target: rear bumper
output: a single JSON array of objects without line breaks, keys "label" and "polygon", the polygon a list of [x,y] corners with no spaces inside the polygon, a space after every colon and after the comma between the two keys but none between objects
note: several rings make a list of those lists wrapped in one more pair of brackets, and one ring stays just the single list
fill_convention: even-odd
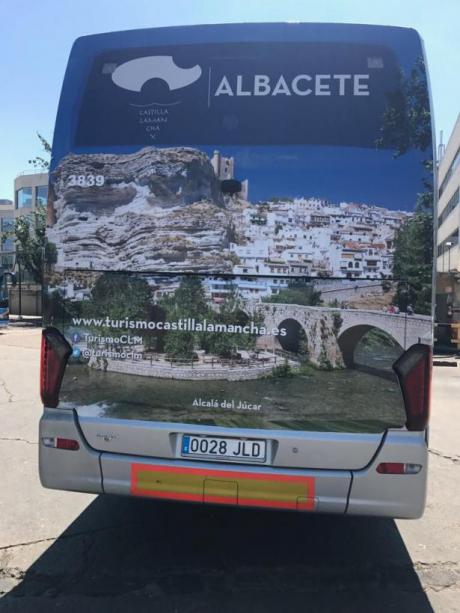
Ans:
[{"label": "rear bumper", "polygon": [[[347,513],[351,515],[367,515],[414,519],[421,517],[425,508],[427,484],[428,450],[424,432],[389,431],[382,446],[369,466],[364,469],[352,472],[353,478],[348,501]],[[377,473],[377,464],[386,462],[399,462],[417,464],[422,467],[419,473],[402,475],[384,474]]]},{"label": "rear bumper", "polygon": [[[100,453],[88,446],[84,439],[73,412],[68,410],[50,409],[45,409],[39,423],[39,470],[40,480],[43,486],[52,489],[77,491],[91,493],[103,493],[100,461]],[[52,438],[59,437],[73,439],[78,441],[80,447],[78,451],[70,450],[64,450],[45,446],[42,439],[48,437]]]},{"label": "rear bumper", "polygon": [[105,491],[109,493],[142,496],[154,498],[242,506],[304,511],[316,511],[336,513],[344,513],[350,482],[350,474],[342,471],[327,471],[283,470],[264,467],[260,467],[174,460],[141,459],[137,457],[103,453],[101,460]]},{"label": "rear bumper", "polygon": [[[422,515],[425,503],[427,468],[427,451],[424,433],[389,431],[379,451],[368,466],[361,470],[316,470],[294,469],[141,457],[125,454],[96,451],[86,443],[73,411],[46,408],[40,422],[39,464],[41,481],[44,487],[95,493],[105,493],[205,503],[318,512],[408,518],[417,518]],[[420,464],[423,469],[416,475],[381,475],[375,471],[379,462],[402,462]],[[42,442],[43,437],[58,437],[77,439],[81,449],[74,451],[46,447]]]}]

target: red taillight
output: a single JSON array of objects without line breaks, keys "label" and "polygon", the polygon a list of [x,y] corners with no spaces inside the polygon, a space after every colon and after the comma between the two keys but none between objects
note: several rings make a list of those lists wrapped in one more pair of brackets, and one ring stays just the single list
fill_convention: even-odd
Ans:
[{"label": "red taillight", "polygon": [[381,474],[416,474],[420,472],[422,466],[418,464],[407,463],[391,462],[384,462],[377,465],[376,471]]},{"label": "red taillight", "polygon": [[65,450],[79,450],[80,448],[78,440],[59,437],[42,437],[42,442],[45,447],[55,448]]},{"label": "red taillight", "polygon": [[425,429],[428,423],[429,416],[430,402],[431,371],[432,367],[432,354],[431,347],[421,344],[416,344],[409,348],[397,361],[393,367],[398,377],[404,400],[407,418],[406,425],[408,430],[415,431],[421,431]]},{"label": "red taillight", "polygon": [[61,438],[57,438],[56,441],[56,448],[60,449],[69,450],[79,450],[79,442],[73,439]]},{"label": "red taillight", "polygon": [[42,401],[45,406],[53,408],[57,407],[59,400],[59,392],[67,361],[72,352],[71,346],[57,329],[53,328],[48,328],[42,331],[41,358],[40,381],[40,392]]}]

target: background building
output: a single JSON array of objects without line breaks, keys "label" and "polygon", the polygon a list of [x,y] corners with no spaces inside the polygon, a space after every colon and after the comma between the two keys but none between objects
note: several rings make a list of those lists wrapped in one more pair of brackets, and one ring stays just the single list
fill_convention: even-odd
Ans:
[{"label": "background building", "polygon": [[13,231],[14,225],[14,203],[10,200],[4,199],[0,199],[0,272],[4,270],[11,270],[13,266],[14,238],[1,238],[4,233]]},{"label": "background building", "polygon": [[[48,192],[48,173],[28,171],[19,175],[14,182],[14,201],[11,205],[9,225],[14,226],[14,222],[18,217],[31,214],[37,207],[42,206],[46,207]],[[36,316],[41,314],[41,287],[35,282],[29,272],[22,266],[16,257],[14,239],[11,239],[13,265],[18,281],[16,287],[10,289],[9,295],[10,301],[10,313],[17,315],[29,315]]]},{"label": "background building", "polygon": [[46,206],[48,193],[48,172],[39,172],[29,173],[23,173],[16,178],[14,184],[15,202],[14,204],[15,212],[14,216],[17,217],[32,212],[38,205]]},{"label": "background building", "polygon": [[[439,164],[438,171],[438,209],[437,260],[437,278],[436,317],[438,322],[442,324],[460,323],[460,253],[459,244],[460,208],[460,114],[447,144],[444,155]],[[446,330],[441,327],[440,334]]]}]

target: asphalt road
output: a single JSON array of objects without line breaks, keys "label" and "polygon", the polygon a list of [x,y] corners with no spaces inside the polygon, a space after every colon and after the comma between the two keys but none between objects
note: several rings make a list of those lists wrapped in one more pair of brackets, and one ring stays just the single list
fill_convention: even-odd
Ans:
[{"label": "asphalt road", "polygon": [[435,366],[428,505],[423,519],[412,521],[397,521],[193,506],[44,490],[39,483],[37,468],[37,424],[41,412],[38,395],[39,329],[12,327],[0,331],[0,595],[0,611],[20,612],[63,611],[67,612],[146,611],[177,613],[303,611],[460,612],[460,418],[460,368]]}]

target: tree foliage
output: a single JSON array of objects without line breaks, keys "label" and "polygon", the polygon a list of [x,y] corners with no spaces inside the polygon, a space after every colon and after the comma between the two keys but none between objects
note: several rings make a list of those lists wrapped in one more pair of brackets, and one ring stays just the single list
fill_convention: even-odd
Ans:
[{"label": "tree foliage", "polygon": [[387,106],[383,116],[381,134],[376,143],[377,148],[393,149],[395,158],[405,154],[411,150],[427,151],[428,157],[422,162],[425,170],[423,181],[424,191],[418,194],[413,217],[406,221],[396,234],[393,273],[395,277],[401,279],[397,286],[394,302],[402,311],[406,311],[409,305],[418,313],[430,314],[431,310],[433,245],[433,186],[430,178],[433,173],[431,120],[425,69],[423,58],[419,58],[407,78],[402,75],[399,88],[390,94]]},{"label": "tree foliage", "polygon": [[398,157],[413,149],[424,151],[431,148],[432,137],[431,132],[431,119],[425,69],[423,58],[419,57],[407,78],[401,74],[399,87],[388,95],[388,102],[384,112],[382,126],[376,144],[378,148],[394,149],[394,157]]},{"label": "tree foliage", "polygon": [[[236,356],[239,349],[253,349],[257,338],[253,335],[242,333],[220,333],[209,333],[204,340],[204,345],[202,345],[208,352],[224,358],[231,358]],[[225,300],[217,313],[213,313],[213,322],[228,325],[239,326],[243,327],[249,324],[249,317],[243,310],[243,306],[241,300],[237,294],[236,287],[232,287],[227,295]],[[252,322],[257,326],[263,326],[263,317],[256,313],[252,318]]]},{"label": "tree foliage", "polygon": [[28,163],[32,165],[36,170],[42,170],[43,172],[47,172],[49,168],[50,162],[49,158],[51,154],[51,145],[41,134],[37,132],[37,136],[40,142],[42,148],[47,158],[39,155],[32,158],[28,160]]},{"label": "tree foliage", "polygon": [[183,317],[190,318],[202,317],[207,315],[209,311],[203,286],[201,281],[198,277],[190,276],[182,279],[178,288],[172,296],[165,296],[160,303],[163,308],[167,310],[169,317],[173,316],[178,319]]},{"label": "tree foliage", "polygon": [[426,213],[418,212],[402,226],[396,236],[393,271],[394,276],[402,280],[398,282],[394,302],[402,312],[406,312],[408,305],[412,307],[416,313],[425,314],[431,314],[433,240],[432,217]]},{"label": "tree foliage", "polygon": [[[166,318],[171,321],[177,321],[181,319],[194,318],[205,318],[210,315],[210,310],[207,304],[203,286],[199,278],[195,277],[184,277],[181,282],[178,288],[172,296],[165,296],[160,302],[160,306],[164,309]],[[199,343],[198,333],[191,331],[170,331],[165,335],[164,348],[165,352],[172,357],[183,359],[191,359]]]},{"label": "tree foliage", "polygon": [[46,238],[46,211],[45,207],[39,206],[30,214],[17,217],[12,231],[3,233],[1,239],[14,238],[16,243],[16,259],[31,275],[34,281],[39,284],[42,284],[45,270],[56,262],[57,254],[55,246],[51,243],[47,243]]},{"label": "tree foliage", "polygon": [[297,280],[289,283],[287,288],[281,290],[278,294],[274,294],[264,299],[264,302],[283,304],[294,304],[304,306],[318,306],[322,304],[321,296],[321,292],[316,290],[315,289],[313,284],[301,280]]},{"label": "tree foliage", "polygon": [[[248,316],[242,311],[242,303],[236,292],[236,288],[231,288],[218,310],[214,309],[208,304],[203,285],[200,279],[196,277],[184,277],[174,295],[165,297],[160,301],[160,305],[166,313],[165,317],[172,322],[181,319],[193,318],[198,322],[206,321],[213,324],[239,325],[243,326],[248,324]],[[238,349],[249,349],[255,346],[256,336],[250,334],[225,332],[169,331],[165,334],[164,347],[165,352],[172,357],[184,359],[191,359],[197,349],[201,349],[210,354],[225,358],[236,357]],[[262,325],[262,318],[255,314],[253,321],[255,325]]]},{"label": "tree foliage", "polygon": [[[0,242],[8,237],[16,240],[16,261],[28,271],[36,283],[42,284],[45,271],[55,263],[57,258],[56,246],[46,241],[46,207],[39,206],[30,214],[16,217],[12,231],[0,234]],[[36,169],[47,171],[49,167],[49,157],[51,153],[51,146],[41,134],[37,133],[42,148],[47,157],[37,156],[28,162]]]},{"label": "tree foliage", "polygon": [[146,320],[150,302],[150,289],[147,283],[143,278],[121,273],[104,273],[97,279],[89,301],[84,301],[82,305],[82,315],[99,318],[106,317],[115,320]]}]

